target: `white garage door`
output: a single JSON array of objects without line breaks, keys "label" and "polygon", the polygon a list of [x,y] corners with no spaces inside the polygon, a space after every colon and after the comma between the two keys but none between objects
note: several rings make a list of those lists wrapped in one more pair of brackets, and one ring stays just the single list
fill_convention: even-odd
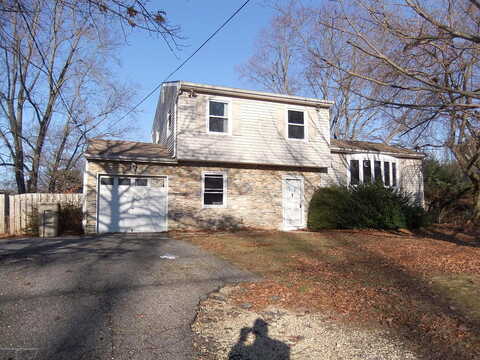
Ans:
[{"label": "white garage door", "polygon": [[112,176],[101,176],[99,180],[98,223],[98,233],[111,232],[159,232],[167,230],[167,182],[166,177],[134,177]]}]

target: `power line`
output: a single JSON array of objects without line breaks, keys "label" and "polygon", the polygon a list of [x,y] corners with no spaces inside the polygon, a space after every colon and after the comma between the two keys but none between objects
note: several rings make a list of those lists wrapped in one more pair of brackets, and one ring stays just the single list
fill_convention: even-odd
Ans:
[{"label": "power line", "polygon": [[168,80],[177,72],[194,56],[214,37],[243,9],[251,0],[246,0],[229,18],[225,20],[223,24],[216,29],[201,45],[175,69],[160,83],[152,90],[124,115],[120,117],[118,121],[122,120],[133,112],[160,88],[164,82]]}]

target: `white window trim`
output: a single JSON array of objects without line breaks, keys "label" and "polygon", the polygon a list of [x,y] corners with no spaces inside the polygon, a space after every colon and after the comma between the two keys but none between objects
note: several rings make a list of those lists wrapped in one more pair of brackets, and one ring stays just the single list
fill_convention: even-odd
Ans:
[{"label": "white window trim", "polygon": [[[282,178],[282,230],[289,231],[294,230],[301,229],[306,227],[306,217],[305,200],[304,181],[304,177],[301,175],[283,175]],[[285,213],[286,208],[285,203],[287,201],[286,196],[286,181],[287,179],[301,180],[301,193],[302,191],[301,197],[302,215],[301,224],[296,227],[287,226],[285,223],[286,218]]]},{"label": "white window trim", "polygon": [[[308,126],[307,111],[303,108],[302,108],[287,106],[285,110],[285,137],[290,141],[304,142],[308,142]],[[289,138],[289,121],[288,112],[290,111],[296,111],[301,112],[303,113],[304,125],[304,139]]]},{"label": "white window trim", "polygon": [[[225,136],[232,135],[232,129],[233,125],[232,120],[232,105],[231,100],[227,98],[217,97],[209,97],[207,98],[206,107],[206,130],[207,134],[212,135],[216,135]],[[210,131],[209,128],[210,113],[209,112],[209,105],[210,101],[218,102],[223,103],[227,105],[227,132],[218,132]]]},{"label": "white window trim", "polygon": [[390,183],[394,182],[393,181],[393,168],[391,164],[394,163],[396,164],[396,186],[390,185],[388,187],[396,188],[400,188],[399,183],[400,165],[399,159],[389,155],[377,154],[349,154],[346,156],[347,164],[347,183],[350,187],[351,182],[350,161],[353,160],[359,160],[359,176],[360,184],[364,184],[363,164],[363,160],[370,160],[371,164],[372,180],[374,181],[375,178],[374,161],[381,161],[381,175],[383,184],[385,184],[385,175],[384,162],[390,162],[389,170],[390,178]]},{"label": "white window trim", "polygon": [[[227,176],[227,172],[219,171],[205,171],[207,172],[202,172],[202,177],[201,181],[202,183],[201,200],[202,208],[226,208],[227,206],[227,190],[228,186],[227,185],[228,181]],[[221,205],[207,205],[204,203],[205,185],[205,176],[208,175],[222,175],[223,177],[223,204]]]}]

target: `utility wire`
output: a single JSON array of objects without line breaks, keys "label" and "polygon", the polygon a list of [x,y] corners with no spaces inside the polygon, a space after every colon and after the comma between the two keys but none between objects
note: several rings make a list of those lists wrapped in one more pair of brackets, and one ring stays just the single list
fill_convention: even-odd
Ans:
[{"label": "utility wire", "polygon": [[243,9],[251,0],[246,0],[229,18],[225,20],[223,24],[216,29],[201,45],[175,69],[160,83],[152,90],[124,115],[120,117],[118,121],[122,120],[133,112],[151,96],[161,87],[163,83],[167,81],[187,63],[194,56],[214,37]]}]

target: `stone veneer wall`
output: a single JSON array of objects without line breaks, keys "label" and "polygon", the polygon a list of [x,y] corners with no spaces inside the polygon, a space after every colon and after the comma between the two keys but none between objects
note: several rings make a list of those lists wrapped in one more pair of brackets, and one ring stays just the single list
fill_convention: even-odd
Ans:
[{"label": "stone veneer wall", "polygon": [[[182,230],[249,227],[267,229],[280,229],[283,224],[282,201],[282,175],[302,175],[304,179],[304,215],[306,220],[309,202],[316,188],[326,185],[327,174],[301,169],[290,168],[234,166],[228,167],[197,163],[173,165],[151,164],[138,163],[134,166],[127,162],[89,161],[87,166],[86,183],[86,216],[85,229],[87,233],[96,233],[97,179],[97,174],[128,175],[168,175],[168,230]],[[203,171],[223,171],[227,173],[227,208],[202,208],[201,190],[202,186],[202,175]]]}]

